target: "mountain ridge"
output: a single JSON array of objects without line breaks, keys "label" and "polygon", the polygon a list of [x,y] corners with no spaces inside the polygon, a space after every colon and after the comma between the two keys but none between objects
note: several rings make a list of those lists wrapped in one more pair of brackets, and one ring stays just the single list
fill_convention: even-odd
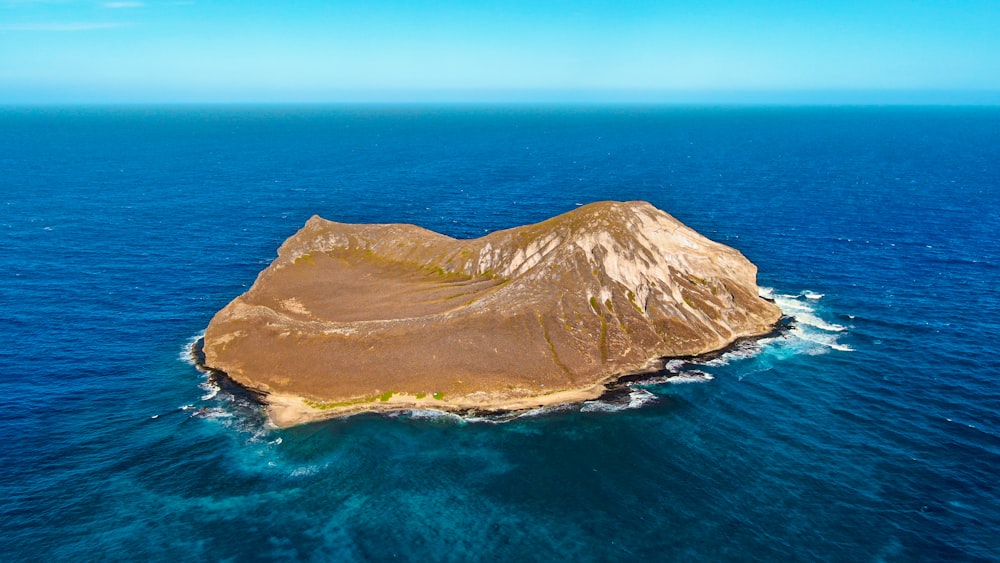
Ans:
[{"label": "mountain ridge", "polygon": [[280,426],[362,410],[395,409],[427,404],[447,410],[553,402],[568,393],[572,401],[592,397],[617,376],[649,368],[655,358],[698,355],[722,349],[738,339],[770,332],[780,317],[780,309],[757,295],[756,267],[735,249],[709,240],[646,202],[597,202],[532,225],[497,231],[476,239],[455,239],[412,224],[339,224],[315,216],[280,246],[277,259],[260,274],[251,289],[221,310],[210,323],[204,338],[205,366],[227,373],[235,381],[266,394],[271,420]]}]

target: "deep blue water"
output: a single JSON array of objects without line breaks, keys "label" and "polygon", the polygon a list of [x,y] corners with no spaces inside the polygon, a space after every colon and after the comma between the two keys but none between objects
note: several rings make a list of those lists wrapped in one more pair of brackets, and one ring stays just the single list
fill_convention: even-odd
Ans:
[{"label": "deep blue water", "polygon": [[[1000,560],[1000,108],[392,107],[218,107],[0,108],[0,489],[0,559],[539,560],[543,559],[951,561]],[[496,424],[430,416],[362,416],[279,431],[267,428],[255,406],[214,386],[182,357],[185,347],[226,302],[247,289],[281,243],[313,214],[344,222],[409,222],[463,238],[535,221],[599,199],[646,199],[715,240],[735,246],[760,267],[759,280],[797,323],[786,335],[697,367],[713,380],[635,388],[639,408],[618,410],[596,403]]]}]

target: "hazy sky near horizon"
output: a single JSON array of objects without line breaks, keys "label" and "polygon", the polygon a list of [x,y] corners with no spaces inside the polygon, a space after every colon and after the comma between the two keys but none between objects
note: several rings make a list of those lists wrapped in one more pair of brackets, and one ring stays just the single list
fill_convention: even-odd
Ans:
[{"label": "hazy sky near horizon", "polygon": [[767,99],[769,93],[808,92],[944,92],[1000,92],[1000,0],[708,0],[700,1],[508,0],[409,0],[326,1],[204,0],[176,1],[0,0],[0,103],[43,102],[225,102],[581,99],[652,100],[710,95]]}]

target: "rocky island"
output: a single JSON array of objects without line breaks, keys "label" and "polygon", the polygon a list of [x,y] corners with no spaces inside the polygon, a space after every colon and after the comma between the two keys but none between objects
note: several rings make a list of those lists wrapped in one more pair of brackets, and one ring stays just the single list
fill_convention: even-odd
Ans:
[{"label": "rocky island", "polygon": [[200,364],[221,373],[260,395],[274,424],[281,427],[363,411],[426,408],[446,410],[513,410],[597,398],[609,383],[626,374],[659,369],[664,358],[699,355],[722,349],[739,339],[772,332],[782,312],[757,294],[756,267],[737,250],[708,239],[646,202],[598,202],[539,223],[496,232],[478,239],[460,240],[408,224],[341,224],[315,216],[280,246],[277,259],[260,273],[252,287],[216,314],[205,331]]}]

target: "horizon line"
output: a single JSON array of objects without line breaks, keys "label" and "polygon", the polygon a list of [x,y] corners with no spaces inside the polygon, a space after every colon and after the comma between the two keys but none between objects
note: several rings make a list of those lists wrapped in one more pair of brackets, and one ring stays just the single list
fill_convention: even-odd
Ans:
[{"label": "horizon line", "polygon": [[297,94],[279,93],[250,93],[244,96],[237,93],[157,96],[140,92],[113,94],[95,92],[78,96],[74,99],[58,96],[48,96],[44,93],[15,95],[6,100],[0,98],[0,106],[193,105],[630,105],[695,106],[700,105],[751,106],[928,106],[1000,106],[1000,90],[926,89],[802,89],[772,90],[645,90],[609,89],[580,90],[564,89],[457,89],[357,89]]},{"label": "horizon line", "polygon": [[1000,90],[891,89],[759,90],[612,90],[476,89],[366,90],[358,89],[309,95],[246,95],[216,96],[182,95],[158,97],[138,95],[130,96],[83,95],[74,99],[54,96],[38,95],[11,96],[7,101],[0,98],[0,106],[157,106],[227,105],[231,106],[328,105],[370,105],[393,106],[408,105],[503,106],[554,105],[577,106],[1000,106]]}]

